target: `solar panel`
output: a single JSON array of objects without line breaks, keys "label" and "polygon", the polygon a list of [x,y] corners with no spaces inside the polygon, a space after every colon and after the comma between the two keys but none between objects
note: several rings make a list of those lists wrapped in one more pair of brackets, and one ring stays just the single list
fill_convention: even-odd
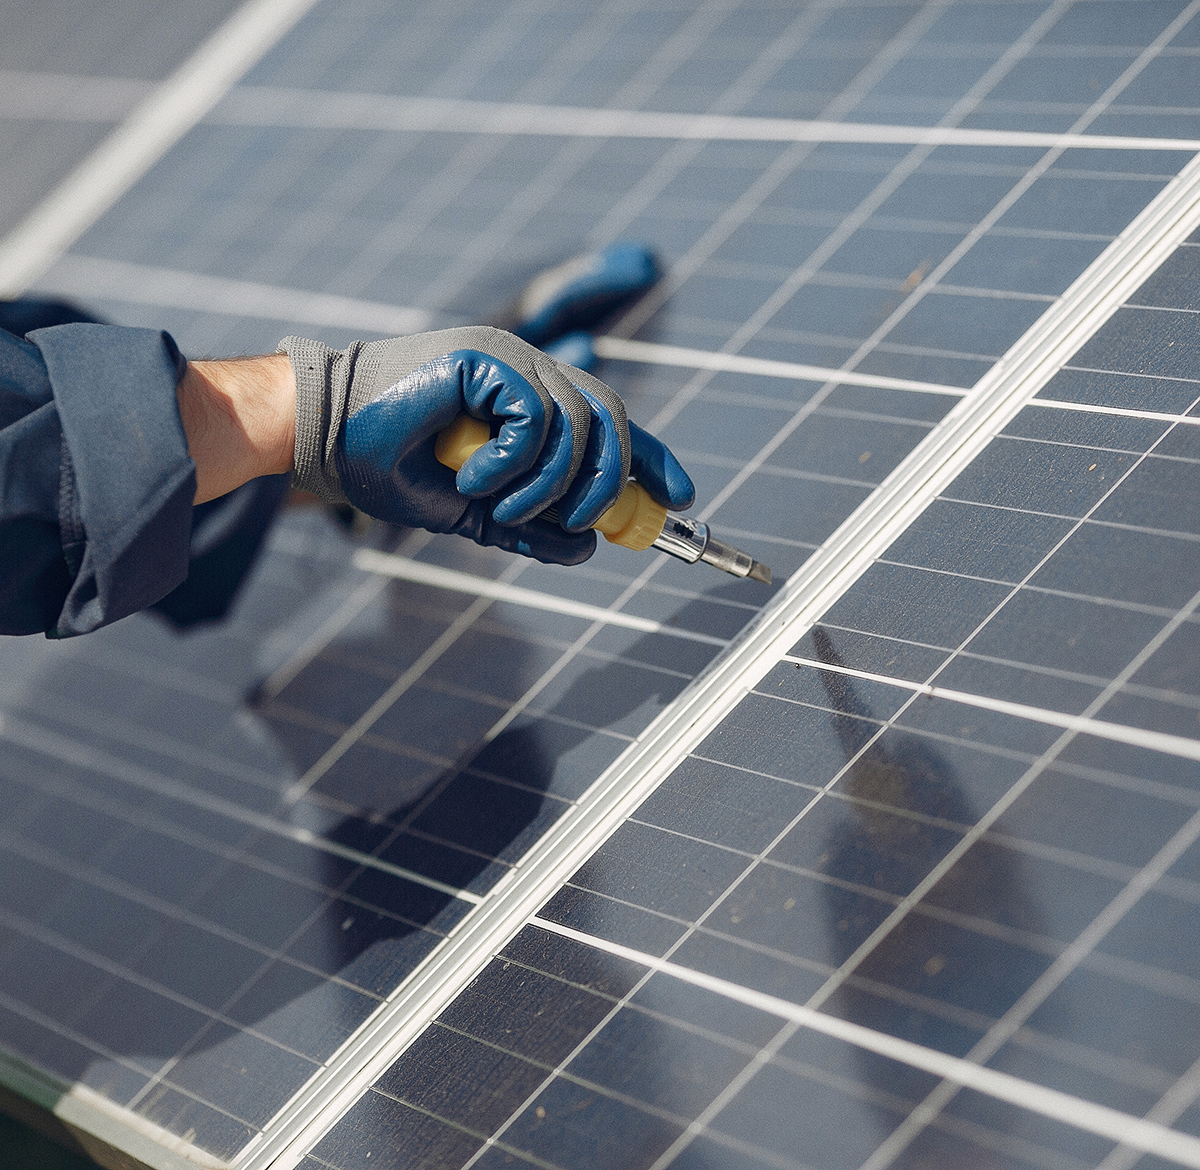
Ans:
[{"label": "solar panel", "polygon": [[[156,1166],[644,1166],[1132,1165],[1142,1153],[1200,1166],[1192,1109],[1191,821],[1194,785],[1192,427],[1195,187],[1189,82],[1199,3],[611,4],[387,7],[365,1],[313,10],[38,281],[120,320],[170,327],[187,353],[267,350],[290,328],[343,344],[357,315],[385,332],[479,319],[540,266],[616,236],[647,238],[669,261],[667,282],[599,341],[604,375],[694,471],[704,518],[791,581],[780,593],[610,547],[579,569],[551,569],[421,533],[360,545],[318,513],[287,513],[229,625],[180,639],[141,617],[69,645],[4,641],[3,824],[0,1079],[123,1156]],[[110,83],[6,75],[6,100],[71,123],[104,94],[114,119],[124,98]],[[129,72],[99,52],[82,73]]]}]

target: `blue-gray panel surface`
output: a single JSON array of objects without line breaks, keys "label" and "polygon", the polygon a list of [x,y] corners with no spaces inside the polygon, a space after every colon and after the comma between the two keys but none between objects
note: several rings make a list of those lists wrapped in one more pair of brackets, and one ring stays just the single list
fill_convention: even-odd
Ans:
[{"label": "blue-gray panel surface", "polygon": [[[930,1074],[780,1021],[737,998],[736,988],[770,994],[1129,1113],[1197,1132],[1193,1091],[1185,1087],[1200,1048],[1196,959],[1197,764],[1170,744],[1135,746],[963,701],[915,695],[905,681],[1195,740],[1200,701],[1196,426],[1038,408],[1023,411],[573,877],[371,1091],[389,1102],[392,1133],[429,1114],[476,1136],[477,1166],[508,1164],[688,1166],[1086,1166],[1103,1162],[1113,1143],[968,1090],[949,1093],[900,1140],[895,1135],[939,1084]],[[1112,407],[1127,383],[1172,377],[1178,400],[1157,404],[1197,418],[1200,367],[1148,343],[1175,323],[1185,330],[1200,271],[1200,246],[1186,243],[1067,365],[1074,401]],[[495,1085],[512,1110],[497,1126],[498,1103],[461,1104],[455,1091],[496,1054],[458,1072],[428,1063],[444,1036],[473,1039],[513,1065]],[[725,999],[603,951],[605,940],[731,982]],[[353,1113],[314,1152],[327,1165],[352,1168],[359,1135]],[[548,933],[538,922],[580,931],[598,946]],[[579,1022],[576,1033],[543,1025],[559,1013]],[[1062,401],[1055,378],[1040,397]]]},{"label": "blue-gray panel surface", "polygon": [[[492,885],[712,658],[714,646],[372,578],[345,567],[354,539],[318,513],[288,513],[228,626],[180,638],[141,616],[76,644],[2,643],[4,790],[0,1044],[43,1070],[90,1087],[218,1156],[232,1156],[462,916]],[[1171,152],[608,140],[312,128],[236,121],[238,90],[77,242],[76,256],[420,307],[445,324],[488,316],[535,270],[593,242],[642,237],[663,254],[669,282],[615,330],[639,338],[969,387],[1180,168]],[[386,4],[320,3],[246,79],[242,97],[293,89],[930,124],[1182,135],[1196,21],[1139,70],[1129,69],[1184,3],[676,4]],[[575,1043],[566,1024],[543,1041],[533,1017],[502,1042],[458,1004],[312,1154],[317,1165],[457,1166],[514,1117],[480,1166],[528,1153],[554,1165],[649,1165],[770,1038],[763,1017],[652,978],[541,1104],[518,1108]],[[680,450],[716,528],[786,577],[865,498],[953,404],[955,397],[609,362],[602,368],[640,420]],[[748,701],[553,903],[573,924],[661,954],[837,770],[863,727],[895,713],[899,691],[859,688],[856,710],[832,715],[818,673],[786,667],[783,687]],[[943,520],[916,526],[867,580],[870,602],[828,635],[837,654],[878,673],[923,678],[1089,505],[1098,475],[1120,475],[1156,439],[1052,434],[1081,420],[1030,409],[1009,430],[1031,474],[965,477]],[[800,999],[920,865],[906,855],[848,886],[822,880],[869,852],[847,791],[833,859],[798,838],[739,922],[692,938],[706,970]],[[456,540],[376,533],[371,539],[424,561],[671,623],[682,631],[731,638],[770,595],[763,587],[606,546],[581,570],[524,566]],[[675,1161],[692,1165],[796,1159],[797,1148],[769,1130],[778,1096],[848,1093],[859,1113],[826,1111],[827,1129],[867,1146],[921,1078],[866,1067],[854,1056],[805,1052],[797,1039],[728,1115]],[[1008,785],[1042,730],[974,732],[929,713],[925,737],[959,775],[918,819],[879,814],[879,835],[936,852]],[[1109,622],[1083,619],[1065,658],[1019,665],[1020,622],[996,623],[996,645],[959,661],[1028,701],[1084,704],[1123,662]],[[561,1004],[570,1020],[602,1020],[643,974],[529,930],[508,968],[526,990],[484,995]],[[1078,539],[1028,597],[1044,656],[1079,592],[1101,592],[1133,631],[1181,602],[1154,582],[1102,572],[1105,551]],[[267,351],[291,329],[343,344],[350,330],[139,303],[126,293],[88,302],[117,321],[170,327],[188,354]],[[1011,932],[1057,934],[1023,917],[1035,895],[990,860],[964,884],[994,881],[1009,914],[989,945],[1023,957],[1007,983],[929,1025],[937,1037],[977,1026],[1031,966]],[[1102,382],[1120,405],[1185,410],[1113,372],[1131,339],[1098,340],[1047,393],[1086,402]],[[173,63],[134,68],[120,36],[94,58],[36,57],[5,67],[157,78]],[[1125,314],[1145,320],[1192,283],[1171,268]],[[1140,540],[1167,481],[1128,489]],[[861,788],[901,770],[885,734]],[[1036,463],[1047,446],[1084,467],[1069,483]],[[1139,701],[1178,690],[1179,652]],[[798,905],[812,909],[805,929],[779,925]],[[1165,1073],[1140,1056],[1136,1074],[1158,1086]],[[1038,19],[1040,31],[989,73]],[[411,1078],[416,1057],[442,1075]],[[747,772],[750,747],[772,756]],[[312,658],[294,656],[323,628]],[[1153,385],[1178,387],[1173,365]],[[920,638],[899,628],[926,616]]]}]

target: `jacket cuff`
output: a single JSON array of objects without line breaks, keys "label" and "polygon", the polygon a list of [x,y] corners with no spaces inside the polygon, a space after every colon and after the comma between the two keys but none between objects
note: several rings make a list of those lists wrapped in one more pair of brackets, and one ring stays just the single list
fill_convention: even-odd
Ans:
[{"label": "jacket cuff", "polygon": [[50,378],[63,436],[59,506],[64,558],[76,576],[50,637],[64,637],[88,632],[145,608],[176,588],[187,577],[195,476],[177,406],[176,386],[187,366],[172,338],[166,332],[90,324],[69,324],[30,332],[28,339],[40,349]]}]

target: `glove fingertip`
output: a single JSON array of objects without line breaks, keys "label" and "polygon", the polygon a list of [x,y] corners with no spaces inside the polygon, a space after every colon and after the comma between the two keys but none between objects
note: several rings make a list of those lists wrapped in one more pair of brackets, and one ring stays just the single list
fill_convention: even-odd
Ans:
[{"label": "glove fingertip", "polygon": [[673,469],[668,465],[665,485],[667,499],[663,503],[672,510],[679,511],[688,509],[694,504],[696,493],[695,485],[688,474],[668,450]]},{"label": "glove fingertip", "polygon": [[695,501],[695,485],[680,462],[667,446],[651,434],[631,422],[630,429],[632,444],[632,472],[638,481],[658,503],[674,511],[686,510]]},{"label": "glove fingertip", "polygon": [[660,466],[649,465],[635,466],[634,471],[637,480],[647,491],[656,502],[672,511],[681,511],[690,508],[695,501],[696,489],[689,475],[667,449],[663,448],[664,458]]}]

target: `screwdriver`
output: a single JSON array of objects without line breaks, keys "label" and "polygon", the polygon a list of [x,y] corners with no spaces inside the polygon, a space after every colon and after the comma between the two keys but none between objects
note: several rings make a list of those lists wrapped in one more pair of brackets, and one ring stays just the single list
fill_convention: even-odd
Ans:
[{"label": "screwdriver", "polygon": [[[771,584],[771,569],[739,549],[714,538],[706,523],[670,514],[635,481],[629,480],[617,500],[593,526],[610,542],[638,551],[654,548],[689,563],[703,561],[737,577],[747,577],[765,584]],[[435,440],[435,453],[439,462],[455,471],[459,470],[470,456],[492,438],[489,424],[461,413]],[[557,514],[549,508],[542,517],[557,522]]]}]

